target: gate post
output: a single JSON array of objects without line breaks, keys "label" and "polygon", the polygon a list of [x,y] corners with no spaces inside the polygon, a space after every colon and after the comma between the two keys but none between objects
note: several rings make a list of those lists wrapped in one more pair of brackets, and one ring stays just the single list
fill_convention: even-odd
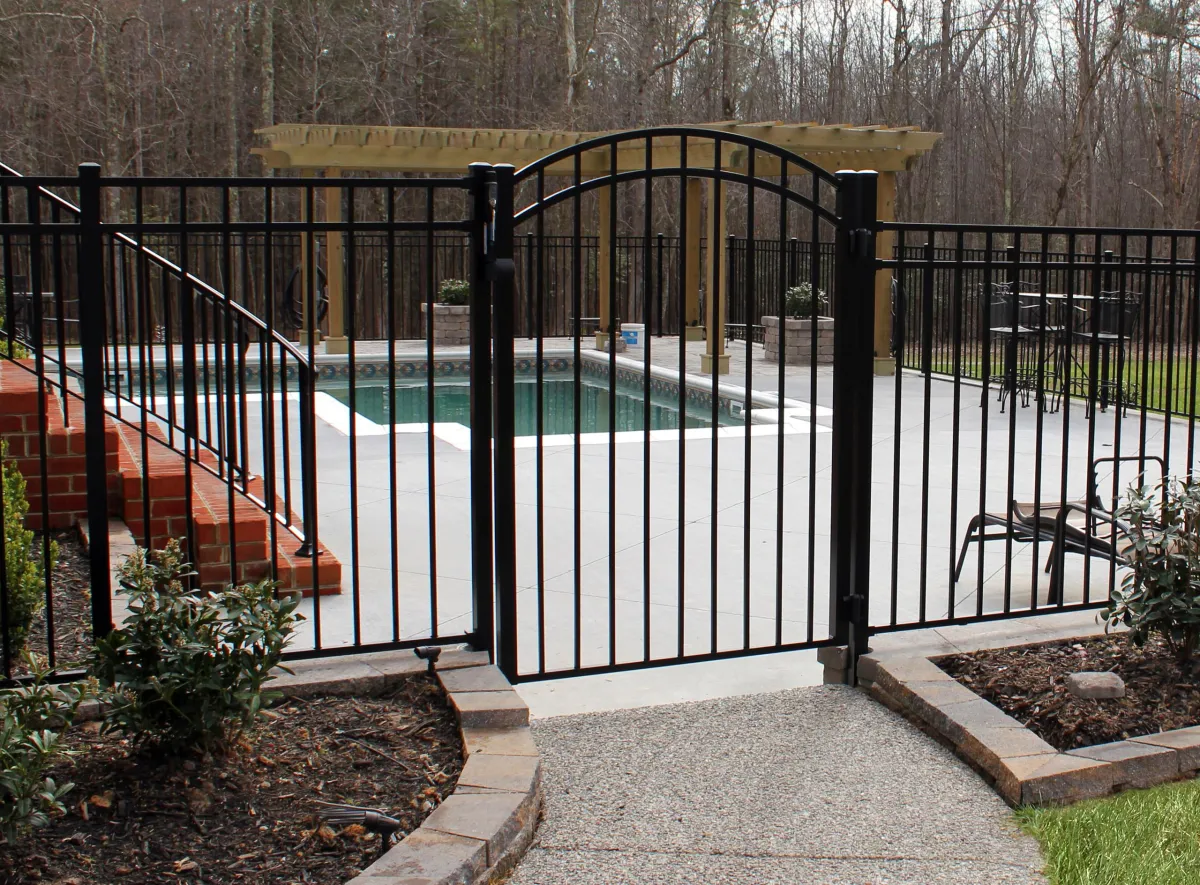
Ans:
[{"label": "gate post", "polygon": [[488,229],[492,219],[492,209],[489,197],[492,168],[488,163],[473,163],[470,167],[471,220],[470,239],[470,315],[469,347],[470,432],[471,554],[473,607],[472,647],[489,652],[490,659],[495,660],[495,633],[493,572],[491,412],[491,285],[487,276],[488,250]]},{"label": "gate post", "polygon": [[101,208],[100,165],[86,162],[78,167],[80,220],[78,286],[84,393],[85,457],[93,638],[100,638],[112,631],[111,594],[109,564],[107,466],[104,374],[105,302]]},{"label": "gate post", "polygon": [[833,638],[837,644],[848,646],[847,681],[854,684],[857,658],[866,651],[869,626],[869,576],[870,558],[874,331],[876,200],[878,176],[876,172],[838,172],[837,212],[839,219],[835,251],[835,306],[840,321],[836,323],[833,390],[830,612]]},{"label": "gate post", "polygon": [[514,166],[502,164],[494,167],[496,187],[494,235],[488,270],[492,282],[493,306],[494,479],[496,598],[497,625],[496,636],[496,659],[500,669],[510,681],[515,681],[517,673],[515,444],[515,409],[514,324],[516,308],[514,286]]}]

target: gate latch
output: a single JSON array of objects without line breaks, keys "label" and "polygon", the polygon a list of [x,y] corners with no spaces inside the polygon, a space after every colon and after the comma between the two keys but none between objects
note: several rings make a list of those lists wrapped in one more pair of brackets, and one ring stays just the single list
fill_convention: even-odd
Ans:
[{"label": "gate latch", "polygon": [[492,259],[486,265],[485,277],[491,282],[497,282],[514,279],[515,275],[515,264],[513,259],[509,258],[502,259]]},{"label": "gate latch", "polygon": [[867,260],[873,257],[874,247],[874,232],[865,228],[860,228],[849,231],[850,253],[860,260]]}]

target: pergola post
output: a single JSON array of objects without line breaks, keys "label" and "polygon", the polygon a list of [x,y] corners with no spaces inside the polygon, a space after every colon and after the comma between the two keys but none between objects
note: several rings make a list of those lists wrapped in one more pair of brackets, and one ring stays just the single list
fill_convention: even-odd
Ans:
[{"label": "pergola post", "polygon": [[701,359],[701,373],[706,374],[729,374],[729,356],[725,351],[725,316],[728,293],[727,286],[726,209],[726,186],[724,181],[710,183],[709,192],[707,268],[706,281],[706,347]]},{"label": "pergola post", "polygon": [[[302,346],[309,345],[309,277],[310,255],[314,246],[314,237],[306,231],[301,231],[300,236],[300,266],[299,281],[300,287],[294,297],[299,297],[301,304],[301,326],[297,342]],[[300,208],[300,218],[303,223],[309,220],[307,191],[301,193]],[[301,169],[301,178],[313,178],[315,173],[313,169]],[[319,328],[314,323],[315,343],[319,343],[321,337]],[[314,260],[313,265],[315,273],[316,264]]]},{"label": "pergola post", "polygon": [[598,223],[599,227],[597,271],[598,277],[598,311],[599,323],[595,337],[596,349],[606,351],[609,332],[608,324],[611,299],[610,280],[612,256],[610,196],[609,187],[603,187],[596,190],[598,198]]},{"label": "pergola post", "polygon": [[683,264],[685,308],[685,328],[683,333],[687,341],[703,341],[705,330],[701,324],[699,300],[701,265],[701,179],[689,178],[686,182],[686,216],[684,223],[682,260]]},{"label": "pergola post", "polygon": [[[892,320],[891,309],[891,271],[877,270],[875,278],[874,332],[874,371],[876,375],[893,375],[896,370],[895,359],[891,353]],[[881,172],[878,177],[876,216],[879,221],[891,221],[895,220],[896,172]],[[893,250],[894,235],[891,231],[880,231],[876,238],[876,258],[891,259]]]},{"label": "pergola post", "polygon": [[[345,331],[344,287],[344,260],[343,237],[341,231],[328,231],[327,236],[326,263],[327,288],[329,304],[329,334],[326,340],[326,352],[340,354],[348,353],[348,342]],[[341,221],[341,187],[325,188],[325,214],[327,222],[336,223]],[[335,166],[325,170],[325,178],[340,178],[341,170]]]}]

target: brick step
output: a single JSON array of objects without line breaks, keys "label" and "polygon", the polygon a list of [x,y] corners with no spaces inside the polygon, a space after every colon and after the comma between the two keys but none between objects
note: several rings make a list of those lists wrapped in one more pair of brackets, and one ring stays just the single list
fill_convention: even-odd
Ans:
[{"label": "brick step", "polygon": [[[231,521],[228,484],[204,467],[216,468],[217,461],[211,453],[201,452],[201,465],[192,465],[192,512],[197,551],[192,558],[203,587],[221,589],[234,578],[239,582],[254,582],[271,576],[270,515],[254,500],[235,488]],[[150,463],[148,479],[151,501],[151,546],[163,546],[169,538],[186,536],[186,473],[182,453],[167,447],[161,430],[153,426],[149,431],[156,437],[147,447]],[[140,430],[123,426],[118,430],[122,440],[121,474],[124,519],[138,539],[144,538]],[[311,567],[299,571],[289,558],[277,560],[282,590],[296,590],[311,573]],[[340,592],[340,565],[330,553],[322,555],[336,565],[336,578],[320,585],[322,594]],[[254,478],[250,481],[248,492],[260,501],[264,499],[262,478]],[[294,540],[281,528],[281,544]],[[236,569],[231,569],[231,539]],[[284,511],[283,502],[277,500],[278,511]],[[320,575],[327,579],[332,572]]]},{"label": "brick step", "polygon": [[[69,528],[87,517],[86,444],[81,403],[72,403],[70,427],[64,421],[61,401],[47,386],[40,397],[33,360],[0,360],[0,434],[8,443],[10,456],[26,478],[30,528],[42,529],[42,455],[46,457],[49,528]],[[219,467],[214,455],[202,451],[200,465],[192,464],[191,514],[197,550],[188,554],[200,573],[202,586],[219,589],[235,577],[239,582],[260,580],[272,574],[269,515],[258,502],[266,499],[262,478],[251,479],[245,494],[235,489],[231,508],[228,483],[209,471]],[[140,429],[109,420],[105,424],[111,515],[122,518],[140,543],[148,537],[152,548],[160,548],[170,539],[188,536],[187,470],[183,454],[171,446],[158,424],[150,424],[144,471]],[[300,543],[280,526],[279,554],[274,563],[283,590],[301,590],[311,596],[312,561],[294,555]],[[341,565],[329,551],[321,553],[317,574],[321,594],[340,592]],[[41,429],[39,406],[45,406],[45,433]],[[144,492],[149,493],[150,513],[144,514]],[[277,511],[284,512],[284,502],[277,498]]]},{"label": "brick step", "polygon": [[[277,574],[280,585],[280,592],[294,592],[299,590],[304,597],[311,597],[313,584],[312,578],[313,572],[311,557],[301,557],[296,554],[298,543],[293,536],[281,532],[276,560]],[[341,594],[342,572],[342,565],[329,551],[323,549],[320,554],[317,572],[318,582],[318,592],[323,596]]]},{"label": "brick step", "polygon": [[[40,404],[34,360],[13,361],[4,359],[0,361],[0,434],[8,445],[8,454],[26,479],[26,496],[31,506],[27,521],[28,527],[35,530],[69,528],[87,515],[86,441],[82,420],[82,403],[74,403],[71,414],[72,426],[64,424],[62,405],[57,395],[46,385]],[[114,490],[117,465],[118,438],[114,428],[106,427],[110,492]],[[46,488],[48,496],[48,526],[43,526],[42,490],[42,454],[46,455]],[[45,433],[41,428],[39,405],[45,406]]]}]

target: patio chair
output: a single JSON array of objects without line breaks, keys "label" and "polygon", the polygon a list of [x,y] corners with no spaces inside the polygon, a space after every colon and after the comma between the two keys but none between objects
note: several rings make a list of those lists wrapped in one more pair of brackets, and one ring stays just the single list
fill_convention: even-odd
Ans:
[{"label": "patio chair", "polygon": [[[1058,551],[1085,553],[1110,557],[1117,552],[1109,541],[1098,534],[1099,523],[1113,523],[1112,513],[1105,508],[1099,493],[1099,471],[1102,465],[1111,463],[1115,472],[1120,462],[1156,462],[1165,478],[1165,463],[1157,456],[1130,455],[1120,457],[1106,456],[1094,459],[1090,466],[1088,498],[1069,502],[1011,502],[1011,518],[1008,511],[981,513],[970,519],[954,572],[954,582],[959,581],[970,543],[974,540],[983,543],[1011,538],[1014,542],[1031,543],[1036,539],[1051,544],[1045,568],[1045,572],[1052,572],[1051,591],[1053,597],[1056,579],[1061,580],[1060,574],[1052,569],[1061,558]],[[987,533],[987,527],[999,527],[1002,531]]]},{"label": "patio chair", "polygon": [[[981,544],[991,541],[1012,539],[1016,543],[1032,543],[1036,538],[1050,543],[1052,551],[1058,519],[1064,507],[1058,503],[1019,502],[1015,500],[1011,502],[1011,520],[1008,512],[985,512],[971,518],[960,551],[954,573],[954,582],[959,581],[970,544],[973,540]],[[1000,531],[989,533],[985,530],[989,527],[998,527]],[[1050,567],[1050,560],[1047,560],[1047,571]]]},{"label": "patio chair", "polygon": [[1123,415],[1127,414],[1129,399],[1136,399],[1139,394],[1136,383],[1124,378],[1129,346],[1138,328],[1142,307],[1140,294],[1106,291],[1093,301],[1090,310],[1085,311],[1072,336],[1074,343],[1087,349],[1088,363],[1086,375],[1076,381],[1076,392],[1085,397],[1085,417],[1090,417],[1098,400],[1102,412],[1106,410],[1110,402],[1116,402]]},{"label": "patio chair", "polygon": [[[1076,553],[1086,556],[1096,556],[1121,564],[1126,562],[1127,554],[1133,543],[1130,527],[1105,508],[1096,496],[1095,504],[1089,507],[1081,502],[1072,502],[1063,507],[1054,521],[1054,532],[1046,569],[1051,575],[1048,603],[1061,602],[1064,580],[1063,574],[1065,554]],[[1161,457],[1133,455],[1120,458],[1099,458],[1096,463],[1124,461],[1154,462],[1159,466],[1160,483],[1166,480],[1165,463]],[[1144,471],[1137,479],[1144,478]]]},{"label": "patio chair", "polygon": [[1018,293],[1025,283],[997,282],[991,284],[991,296],[988,302],[985,357],[990,360],[992,341],[1002,343],[1003,362],[998,399],[1003,414],[1007,397],[1020,394],[1023,406],[1027,407],[1035,373],[1029,373],[1026,363],[1028,342],[1037,336],[1035,305],[1022,304]]}]

